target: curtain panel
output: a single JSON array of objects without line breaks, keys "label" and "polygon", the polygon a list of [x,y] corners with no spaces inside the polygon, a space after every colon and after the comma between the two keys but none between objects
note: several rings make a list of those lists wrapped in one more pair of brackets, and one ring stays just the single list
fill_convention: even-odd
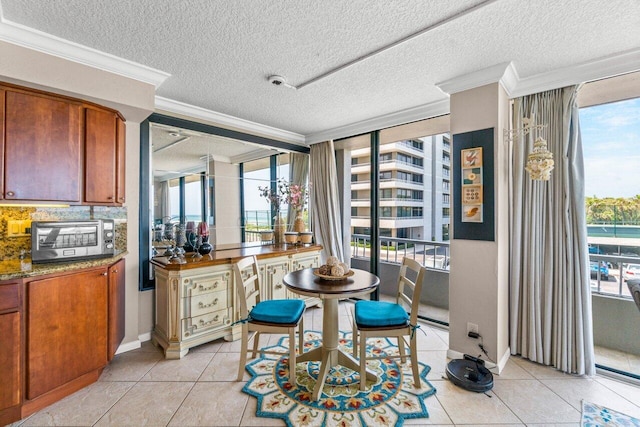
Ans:
[{"label": "curtain panel", "polygon": [[[290,153],[289,183],[307,186],[308,175],[309,171],[309,155],[301,153]],[[288,205],[287,215],[288,221],[287,227],[288,231],[293,231],[294,221],[296,213],[292,207]]]},{"label": "curtain panel", "polygon": [[313,230],[316,242],[323,246],[322,254],[323,262],[330,256],[335,256],[343,262],[346,262],[342,245],[342,231],[340,205],[338,190],[338,183],[335,152],[333,140],[311,145],[310,150],[310,181],[311,193],[310,193],[313,223]]},{"label": "curtain panel", "polygon": [[[512,354],[518,354],[533,361],[553,366],[564,372],[585,375],[595,375],[590,281],[584,191],[584,171],[577,102],[576,98],[578,87],[574,86],[522,97],[514,100],[512,129],[523,129],[523,118],[530,116],[535,124],[548,124],[547,128],[539,133],[534,132],[515,139],[512,146],[510,245],[510,346]],[[524,169],[528,154],[532,149],[534,139],[538,136],[545,138],[556,162],[550,181],[532,181]]]}]

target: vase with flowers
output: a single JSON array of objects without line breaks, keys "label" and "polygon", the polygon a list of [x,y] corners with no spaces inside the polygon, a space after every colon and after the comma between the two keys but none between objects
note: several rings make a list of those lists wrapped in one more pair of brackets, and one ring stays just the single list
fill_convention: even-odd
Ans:
[{"label": "vase with flowers", "polygon": [[299,184],[290,184],[286,186],[287,201],[292,210],[295,214],[295,219],[293,225],[293,231],[300,233],[305,232],[305,223],[303,217],[303,211],[308,200],[308,188]]},{"label": "vase with flowers", "polygon": [[284,234],[286,230],[286,225],[280,214],[281,205],[286,198],[286,183],[282,180],[278,180],[277,185],[273,188],[268,186],[262,187],[258,187],[261,196],[266,198],[268,203],[270,203],[274,214],[273,223],[274,234],[273,239],[275,245],[281,245],[285,243]]}]

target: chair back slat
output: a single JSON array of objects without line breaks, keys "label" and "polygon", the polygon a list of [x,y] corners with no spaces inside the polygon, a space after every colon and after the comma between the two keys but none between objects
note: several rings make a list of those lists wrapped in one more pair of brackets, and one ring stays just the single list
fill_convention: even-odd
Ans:
[{"label": "chair back slat", "polygon": [[[421,290],[426,268],[416,261],[410,258],[405,257],[403,260],[398,280],[398,286],[397,303],[405,302],[409,307],[410,317],[410,322],[415,325],[417,321]],[[410,279],[415,276],[415,280]]]},{"label": "chair back slat", "polygon": [[261,287],[258,263],[255,256],[243,258],[234,264],[234,269],[235,281],[240,312],[240,318],[243,319],[247,317],[250,310],[252,308],[260,302],[260,291]]}]

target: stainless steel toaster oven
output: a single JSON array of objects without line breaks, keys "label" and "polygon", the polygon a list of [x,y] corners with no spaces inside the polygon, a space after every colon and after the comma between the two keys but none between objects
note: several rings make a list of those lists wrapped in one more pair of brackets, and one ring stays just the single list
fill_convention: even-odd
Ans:
[{"label": "stainless steel toaster oven", "polygon": [[31,254],[33,263],[58,262],[68,260],[84,260],[88,259],[113,256],[115,252],[115,235],[114,220],[101,220],[63,221],[34,221],[31,225]]}]

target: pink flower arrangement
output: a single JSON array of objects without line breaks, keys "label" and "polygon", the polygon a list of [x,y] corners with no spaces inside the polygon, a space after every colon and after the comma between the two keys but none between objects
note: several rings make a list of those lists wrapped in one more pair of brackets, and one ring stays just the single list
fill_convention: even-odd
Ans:
[{"label": "pink flower arrangement", "polygon": [[304,186],[297,184],[289,184],[286,192],[288,196],[287,200],[292,209],[296,211],[301,211],[304,207],[308,201],[308,189]]},{"label": "pink flower arrangement", "polygon": [[274,191],[268,186],[262,187],[258,187],[261,196],[266,198],[269,203],[273,205],[278,212],[282,203],[289,204],[293,210],[300,211],[304,208],[308,200],[309,195],[308,188],[302,185],[296,184],[291,184],[283,180],[278,180],[276,190]]}]

